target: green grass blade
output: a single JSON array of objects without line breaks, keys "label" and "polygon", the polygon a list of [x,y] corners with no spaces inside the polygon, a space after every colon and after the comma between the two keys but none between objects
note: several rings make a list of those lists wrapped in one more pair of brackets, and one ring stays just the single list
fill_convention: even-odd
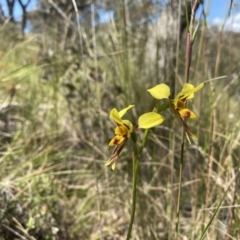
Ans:
[{"label": "green grass blade", "polygon": [[218,205],[216,210],[215,211],[213,215],[209,221],[202,234],[199,240],[203,240],[206,234],[214,219],[219,209],[222,204],[222,203],[224,200],[226,196],[229,189],[230,185],[229,186],[225,192],[222,198],[221,199],[221,200]]}]

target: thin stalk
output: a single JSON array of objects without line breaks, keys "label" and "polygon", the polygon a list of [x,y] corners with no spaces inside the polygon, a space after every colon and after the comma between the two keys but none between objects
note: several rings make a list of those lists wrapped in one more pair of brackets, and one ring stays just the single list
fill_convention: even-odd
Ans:
[{"label": "thin stalk", "polygon": [[127,98],[127,102],[131,101],[130,100],[130,94],[129,89],[130,89],[128,84],[131,82],[129,78],[130,76],[129,62],[128,43],[128,28],[129,22],[127,4],[126,0],[122,0],[121,16],[123,21],[122,22],[122,44],[124,49],[123,60],[123,74],[124,80],[123,82],[124,90],[126,94]]},{"label": "thin stalk", "polygon": [[[171,222],[174,222],[174,217],[175,219],[174,212],[174,205],[175,200],[174,195],[174,177],[175,173],[174,168],[175,152],[176,144],[175,138],[175,134],[171,132],[170,139],[171,139],[170,146],[171,152],[170,167],[171,171],[170,178],[170,183],[171,185],[170,194],[171,192],[170,197],[170,218]],[[169,234],[170,237],[173,238],[174,229],[174,225],[172,223],[169,228],[170,231]],[[175,129],[176,124],[174,123],[176,122],[174,118],[172,124],[172,129]]]},{"label": "thin stalk", "polygon": [[216,216],[223,202],[226,198],[227,194],[228,193],[231,186],[236,180],[239,175],[239,171],[238,173],[230,182],[218,204],[215,211],[214,212],[212,216],[208,222],[205,228],[204,228],[202,233],[199,239],[200,240],[206,239],[205,238],[205,234],[206,236],[207,232]]},{"label": "thin stalk", "polygon": [[[94,61],[94,65],[96,73],[97,79],[98,77],[98,71],[97,52],[96,36],[95,25],[95,5],[93,2],[91,5],[91,15],[92,29],[93,43]],[[101,203],[99,187],[98,179],[97,174],[97,163],[95,159],[94,160],[94,175],[96,176],[95,179],[95,183],[97,198],[97,205],[98,215],[100,226],[100,240],[102,240],[103,239],[102,234],[102,222],[101,207]],[[98,84],[97,87],[97,98],[100,99],[101,97],[100,92],[100,88]],[[103,127],[102,117],[100,115],[100,119],[99,122],[102,130],[102,132],[104,128]],[[99,106],[97,106],[100,110],[101,108],[101,101],[99,101]],[[100,143],[103,143],[103,138],[101,138],[97,140],[102,142]],[[102,134],[101,134],[102,136],[104,135]]]},{"label": "thin stalk", "polygon": [[149,129],[146,129],[144,133],[144,136],[138,153],[136,141],[136,137],[133,132],[133,135],[132,133],[133,151],[133,179],[132,199],[132,206],[131,217],[128,229],[128,232],[126,240],[129,240],[131,236],[132,228],[134,221],[135,217],[136,205],[137,184],[138,179],[139,161],[141,157],[142,153],[143,150],[146,144],[147,139],[149,134]]},{"label": "thin stalk", "polygon": [[[217,125],[218,121],[217,116],[217,106],[214,102],[216,97],[216,83],[214,82],[210,85],[212,88],[212,102],[211,113],[209,137],[209,145],[208,154],[207,171],[206,186],[205,203],[205,207],[208,207],[209,202],[209,198],[211,190],[211,183],[210,185],[212,172],[213,165],[213,161],[216,151],[214,147],[213,146],[214,140],[215,142],[215,137],[217,129]],[[222,39],[223,35],[223,31],[227,20],[231,13],[232,1],[231,1],[226,18],[225,18],[220,31],[218,41],[217,52],[214,71],[214,78],[218,77],[221,57]],[[205,221],[205,214],[203,217],[203,221]]]},{"label": "thin stalk", "polygon": [[135,217],[136,205],[137,184],[138,177],[139,161],[140,158],[137,151],[136,137],[134,132],[132,135],[133,151],[133,179],[132,186],[133,184],[132,191],[132,206],[130,222],[129,224],[127,237],[126,240],[130,240],[131,236],[132,228],[134,221]]},{"label": "thin stalk", "polygon": [[133,176],[133,181],[132,198],[132,207],[130,223],[129,225],[127,237],[127,238],[125,239],[130,240],[132,229],[132,228],[134,221],[135,217],[136,203],[137,184],[138,174],[139,163],[139,159],[135,159],[137,160],[134,160],[134,164],[133,171],[134,175]]},{"label": "thin stalk", "polygon": [[185,132],[184,128],[182,128],[182,132],[181,149],[180,163],[179,174],[179,185],[178,190],[177,207],[177,212],[176,216],[177,220],[176,222],[175,239],[177,240],[178,238],[179,230],[180,214],[180,202],[182,186],[182,176],[184,161],[184,157],[185,139]]},{"label": "thin stalk", "polygon": [[[175,134],[171,132],[170,135],[170,147],[171,151],[170,166],[171,171],[170,176],[170,202],[170,214],[169,212],[171,222],[174,222],[174,217],[175,219],[174,212],[174,201],[175,203],[174,197],[174,193],[173,195],[174,189],[174,177],[175,173],[174,168],[175,152],[176,144]],[[175,94],[177,87],[177,82],[179,71],[179,55],[180,45],[180,41],[181,23],[180,25],[181,19],[181,12],[182,0],[180,0],[178,4],[178,33],[179,35],[177,39],[176,52],[175,72],[175,76],[174,83],[175,85],[173,90],[172,91],[172,96],[175,96]],[[169,234],[170,238],[173,238],[174,229],[174,225],[172,223],[169,228]],[[175,119],[173,119],[172,124],[172,129],[175,129],[176,122]]]},{"label": "thin stalk", "polygon": [[140,147],[139,153],[139,157],[141,157],[142,152],[144,147],[145,147],[146,143],[149,133],[149,130],[151,129],[146,129],[144,133],[144,135],[142,143]]},{"label": "thin stalk", "polygon": [[[193,39],[193,35],[194,31],[193,27],[194,25],[195,13],[198,5],[198,1],[194,0],[192,6],[192,10],[190,22],[189,26],[188,31],[186,46],[185,65],[185,83],[189,83],[189,77],[191,62],[192,51]],[[178,189],[177,208],[176,225],[175,238],[176,240],[178,239],[179,231],[180,213],[179,215],[180,207],[181,192],[182,186],[182,176],[184,161],[185,141],[185,130],[183,126],[182,131],[181,150],[180,164],[179,173],[179,182]],[[187,3],[186,6],[187,8]]]}]

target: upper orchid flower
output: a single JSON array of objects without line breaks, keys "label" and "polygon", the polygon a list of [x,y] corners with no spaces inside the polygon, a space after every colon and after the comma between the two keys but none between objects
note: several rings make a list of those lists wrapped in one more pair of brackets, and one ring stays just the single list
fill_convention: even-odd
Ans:
[{"label": "upper orchid flower", "polygon": [[[194,93],[200,89],[205,85],[203,83],[196,87],[195,87],[191,84],[185,84],[183,87],[182,91],[178,93],[176,97],[171,101],[172,103],[173,108],[180,114],[181,118],[195,118],[196,116],[193,112],[186,108],[186,100],[194,97]],[[167,100],[170,96],[170,88],[165,84],[160,84],[148,90],[153,97],[157,99],[162,99],[167,98]]]},{"label": "upper orchid flower", "polygon": [[172,102],[175,109],[176,110],[177,110],[182,118],[195,118],[196,116],[193,112],[186,108],[186,100],[194,97],[194,93],[199,90],[205,85],[203,83],[196,87],[195,87],[191,84],[185,84],[181,92],[180,91]]},{"label": "upper orchid flower", "polygon": [[[186,103],[187,99],[190,99],[194,97],[194,93],[200,89],[205,85],[203,83],[195,87],[191,84],[185,84],[182,89],[182,91],[178,93],[176,97],[174,99],[170,99],[170,103],[173,110],[177,117],[181,122],[187,134],[187,136],[189,136],[194,139],[198,139],[197,138],[190,130],[188,126],[183,120],[187,118],[195,118],[196,116],[192,111],[187,108],[186,107]],[[159,99],[165,99],[163,98],[169,99],[170,97],[170,88],[165,84],[160,84],[148,90],[149,92],[154,98]]]}]

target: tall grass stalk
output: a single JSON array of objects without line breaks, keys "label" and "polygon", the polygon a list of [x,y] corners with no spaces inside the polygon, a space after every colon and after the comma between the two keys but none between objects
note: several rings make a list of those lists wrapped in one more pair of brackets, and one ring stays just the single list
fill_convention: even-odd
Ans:
[{"label": "tall grass stalk", "polygon": [[[174,133],[170,131],[170,142],[171,156],[170,160],[171,168],[171,172],[170,179],[171,183],[170,210],[170,216],[171,222],[174,222],[175,218],[174,211],[174,204],[175,198],[173,193],[174,191],[174,177],[175,173],[174,168],[175,159],[176,141],[176,137]],[[176,52],[175,72],[174,77],[174,88],[172,91],[172,95],[175,96],[176,88],[177,90],[178,83],[177,79],[179,78],[179,63],[180,43],[180,37],[177,37]],[[178,4],[178,27],[177,32],[180,33],[181,29],[181,24],[180,26],[181,18],[181,14],[182,0],[180,0]],[[173,238],[174,228],[174,224],[171,224],[169,228],[169,236]],[[174,118],[172,121],[172,129],[175,129],[176,125],[176,122]]]},{"label": "tall grass stalk", "polygon": [[[189,23],[188,27],[187,25],[188,30],[186,46],[185,65],[185,76],[184,74],[185,83],[189,83],[189,76],[191,63],[192,51],[192,47],[194,40],[194,26],[195,14],[197,7],[198,2],[197,0],[193,0],[192,3],[192,12],[190,22],[187,18],[187,23]],[[185,132],[184,127],[182,127],[181,148],[180,159],[179,174],[178,195],[177,200],[176,221],[175,238],[176,240],[180,237],[178,237],[179,233],[180,213],[181,192],[182,186],[182,175],[184,163],[185,140]],[[187,13],[187,5],[185,1],[186,11]]]},{"label": "tall grass stalk", "polygon": [[[238,172],[231,180],[226,189],[217,206],[213,214],[212,215],[212,216],[206,225],[206,227],[204,228],[202,233],[199,239],[199,240],[203,240],[206,234],[218,212],[220,208],[228,193],[231,186],[236,180],[238,177],[240,172]],[[230,235],[226,234],[226,238],[229,239],[233,239]]]},{"label": "tall grass stalk", "polygon": [[[93,2],[91,5],[91,14],[92,30],[93,42],[94,66],[96,73],[96,78],[100,77],[99,76],[98,66],[97,53],[96,33],[95,22],[95,5]],[[100,240],[102,240],[103,239],[102,234],[102,223],[101,206],[101,202],[98,179],[97,174],[98,176],[97,169],[97,164],[96,160],[94,160],[94,164],[95,180],[96,191],[97,201],[97,205],[98,215],[100,226]],[[100,114],[99,115],[99,122],[100,128],[102,132],[101,137],[100,136],[98,140],[102,145],[104,144],[103,137],[104,130],[102,118]],[[101,100],[100,86],[98,85],[96,91],[97,89],[96,95],[97,99],[99,99],[98,103],[96,104],[96,108],[101,109]],[[91,141],[94,142],[94,140],[92,137]],[[91,136],[93,135],[92,133]]]},{"label": "tall grass stalk", "polygon": [[[213,166],[214,157],[216,153],[214,148],[213,146],[216,139],[215,137],[217,132],[217,128],[218,120],[217,114],[216,93],[216,81],[212,81],[211,83],[210,81],[211,91],[211,99],[212,99],[211,103],[210,124],[209,136],[208,143],[209,141],[208,155],[207,168],[206,187],[204,202],[205,207],[207,208],[209,204],[210,200],[210,192],[212,191],[210,182],[211,182]],[[218,43],[217,46],[217,52],[215,60],[214,70],[213,77],[216,78],[218,77],[219,71],[220,62],[222,51],[221,52],[222,46],[223,31],[227,20],[227,19],[230,15],[232,3],[232,1],[229,6],[228,12],[222,24],[221,29],[219,33]],[[203,214],[203,219],[205,222],[205,214]],[[221,162],[221,157],[220,160]]]}]

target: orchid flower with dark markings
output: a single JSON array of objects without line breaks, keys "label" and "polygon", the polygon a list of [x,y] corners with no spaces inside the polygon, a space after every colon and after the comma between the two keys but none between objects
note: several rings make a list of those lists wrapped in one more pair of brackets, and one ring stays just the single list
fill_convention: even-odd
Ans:
[{"label": "orchid flower with dark markings", "polygon": [[110,158],[105,164],[107,166],[111,165],[111,166],[113,170],[115,169],[116,161],[119,155],[123,149],[131,135],[131,133],[137,129],[137,128],[141,128],[145,129],[147,128],[151,128],[160,124],[164,121],[164,117],[159,114],[152,112],[146,113],[140,116],[138,120],[138,123],[134,128],[132,124],[129,120],[122,119],[123,115],[130,109],[135,106],[133,105],[129,105],[128,107],[123,109],[119,111],[115,108],[112,109],[110,113],[110,118],[114,120],[117,125],[115,129],[115,135],[111,140],[109,144],[109,146],[116,146]]}]

